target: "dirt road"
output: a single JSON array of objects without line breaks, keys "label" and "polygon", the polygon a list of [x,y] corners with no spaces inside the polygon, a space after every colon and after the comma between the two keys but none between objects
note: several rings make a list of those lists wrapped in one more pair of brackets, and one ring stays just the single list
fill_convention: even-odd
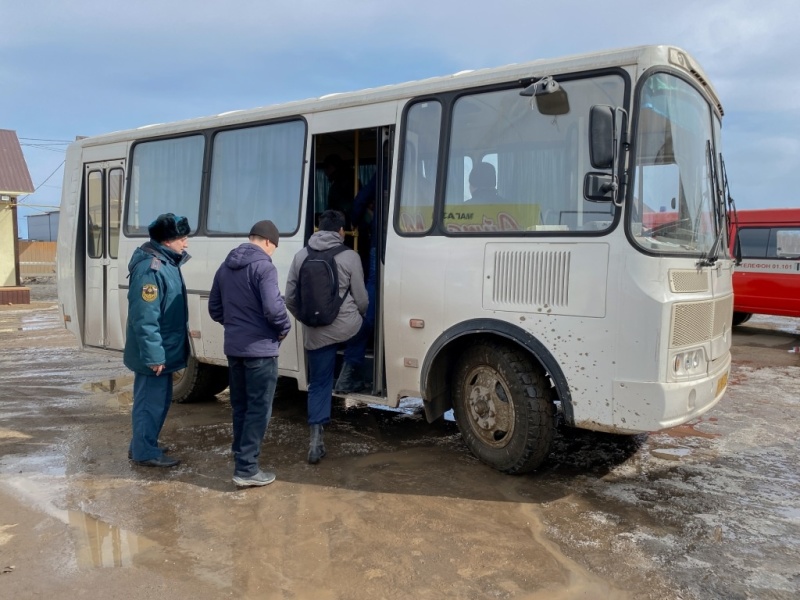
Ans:
[{"label": "dirt road", "polygon": [[47,290],[40,290],[42,302],[26,307],[0,307],[0,598],[257,598],[294,599],[517,598],[557,600],[598,599],[788,599],[800,596],[800,481],[797,448],[799,355],[787,351],[800,343],[798,321],[755,318],[736,333],[731,389],[721,403],[701,420],[669,432],[625,439],[570,431],[559,433],[553,453],[539,472],[523,477],[504,476],[482,465],[464,448],[454,424],[429,427],[413,403],[399,411],[337,406],[325,439],[329,454],[317,467],[305,463],[307,435],[302,395],[285,394],[279,398],[264,447],[263,465],[278,473],[278,481],[264,488],[238,491],[231,482],[229,403],[223,393],[215,403],[172,406],[162,438],[184,462],[179,468],[162,471],[133,466],[125,458],[130,427],[131,379],[119,360],[82,352],[64,329]]}]

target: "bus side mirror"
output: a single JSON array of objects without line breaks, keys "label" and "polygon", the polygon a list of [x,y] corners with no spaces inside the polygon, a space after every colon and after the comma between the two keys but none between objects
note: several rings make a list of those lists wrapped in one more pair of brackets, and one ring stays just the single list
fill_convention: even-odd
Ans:
[{"label": "bus side mirror", "polygon": [[614,156],[615,120],[614,110],[611,106],[601,105],[591,106],[590,113],[589,136],[590,159],[592,167],[598,169],[613,169]]}]

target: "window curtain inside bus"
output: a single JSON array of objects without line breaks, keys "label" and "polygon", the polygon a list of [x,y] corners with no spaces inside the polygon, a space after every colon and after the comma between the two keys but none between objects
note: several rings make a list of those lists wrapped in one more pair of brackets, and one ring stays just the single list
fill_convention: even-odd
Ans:
[{"label": "window curtain inside bus", "polygon": [[[315,172],[315,192],[314,196],[315,200],[315,212],[320,213],[328,208],[327,204],[327,200],[331,184],[327,177],[323,168],[318,168]],[[358,190],[370,181],[373,175],[377,170],[375,165],[359,165],[358,172],[359,181],[358,186]]]},{"label": "window curtain inside bus", "polygon": [[254,223],[264,219],[272,220],[281,233],[291,234],[297,230],[299,221],[305,133],[305,125],[299,121],[288,122],[221,132],[214,137],[207,228],[209,233],[246,235]]},{"label": "window curtain inside bus", "polygon": [[147,235],[147,227],[158,215],[169,212],[186,217],[193,231],[198,227],[204,146],[204,136],[189,137],[147,142],[135,145],[131,179],[131,192],[129,198],[127,217],[127,232],[131,235]]}]

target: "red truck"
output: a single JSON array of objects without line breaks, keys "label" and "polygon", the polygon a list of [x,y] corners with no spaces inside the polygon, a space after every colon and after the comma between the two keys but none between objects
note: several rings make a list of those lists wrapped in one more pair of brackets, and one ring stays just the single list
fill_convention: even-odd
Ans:
[{"label": "red truck", "polygon": [[800,208],[740,210],[731,227],[731,252],[734,257],[741,257],[741,264],[735,267],[733,278],[734,298],[733,325],[741,325],[754,314],[800,317]]}]

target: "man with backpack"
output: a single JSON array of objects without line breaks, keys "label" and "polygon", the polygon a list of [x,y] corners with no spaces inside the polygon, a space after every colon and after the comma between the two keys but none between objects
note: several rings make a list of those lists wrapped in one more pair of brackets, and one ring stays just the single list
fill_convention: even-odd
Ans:
[{"label": "man with backpack", "polygon": [[344,245],[345,215],[339,211],[327,210],[320,217],[319,230],[310,237],[308,245],[295,255],[288,274],[285,297],[287,309],[304,325],[304,346],[306,350],[309,375],[308,394],[308,420],[310,431],[309,463],[316,464],[326,453],[323,441],[323,428],[330,420],[335,364],[338,347],[358,333],[368,306],[368,299],[361,260],[358,254]]}]

